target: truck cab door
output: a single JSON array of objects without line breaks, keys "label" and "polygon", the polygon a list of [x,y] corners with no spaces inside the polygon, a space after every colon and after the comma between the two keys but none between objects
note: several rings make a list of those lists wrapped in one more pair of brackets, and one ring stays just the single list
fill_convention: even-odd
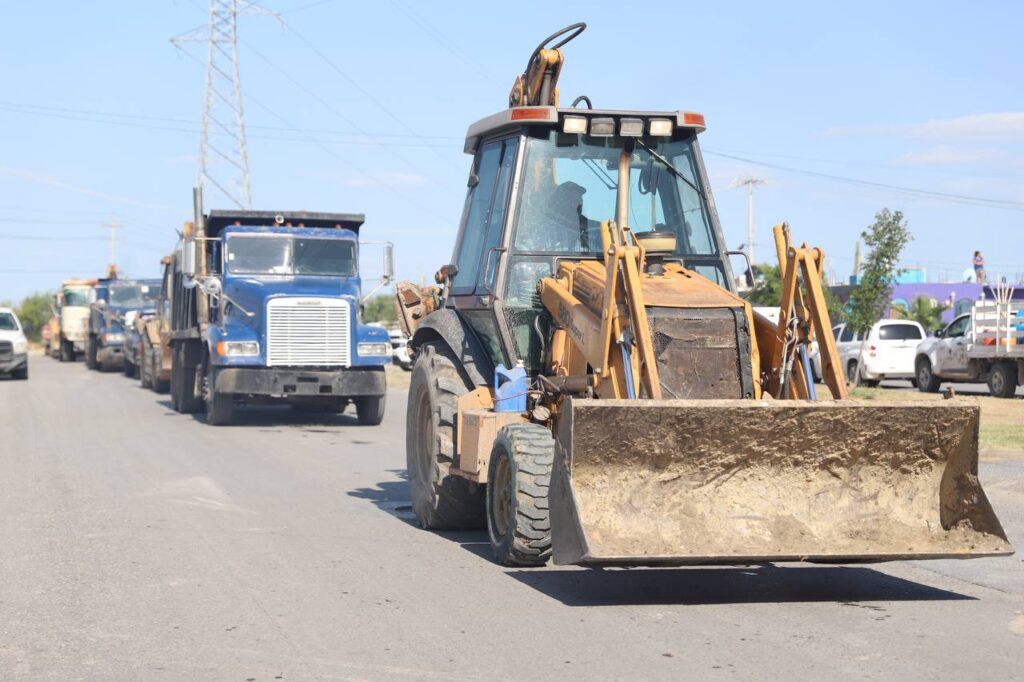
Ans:
[{"label": "truck cab door", "polygon": [[968,366],[966,350],[967,342],[966,332],[970,321],[970,315],[963,315],[952,322],[946,329],[943,340],[943,364],[942,369],[945,373],[954,374],[966,374]]},{"label": "truck cab door", "polygon": [[458,269],[452,281],[448,304],[456,309],[469,323],[495,364],[509,362],[506,326],[498,319],[500,304],[495,294],[500,272],[505,265],[503,239],[518,148],[518,136],[484,142],[480,147],[474,160],[462,225],[453,260]]}]

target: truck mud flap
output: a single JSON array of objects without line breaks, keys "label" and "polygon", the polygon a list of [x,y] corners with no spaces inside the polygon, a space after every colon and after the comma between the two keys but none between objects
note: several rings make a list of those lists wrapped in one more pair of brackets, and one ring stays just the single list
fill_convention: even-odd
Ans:
[{"label": "truck mud flap", "polygon": [[954,401],[932,404],[725,400],[576,400],[566,400],[557,435],[558,444],[550,491],[553,557],[556,564],[665,565],[799,561],[838,563],[937,558],[962,558],[1012,554],[1013,550],[980,485],[977,474],[979,407]]}]

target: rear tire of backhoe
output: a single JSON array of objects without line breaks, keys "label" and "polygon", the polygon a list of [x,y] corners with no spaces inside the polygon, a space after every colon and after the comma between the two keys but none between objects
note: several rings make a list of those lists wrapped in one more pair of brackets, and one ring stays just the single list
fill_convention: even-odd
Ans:
[{"label": "rear tire of backhoe", "polygon": [[428,529],[475,529],[485,524],[484,487],[448,473],[454,458],[455,431],[458,397],[469,392],[471,386],[457,368],[457,361],[443,342],[424,344],[417,357],[412,373],[408,401],[406,439],[407,466],[412,506],[420,527]]},{"label": "rear tire of backhoe", "polygon": [[496,561],[505,566],[544,566],[551,554],[551,529],[548,494],[555,449],[555,442],[548,429],[536,424],[512,424],[502,428],[498,434],[491,455],[488,470],[487,501],[487,519],[488,531]]}]

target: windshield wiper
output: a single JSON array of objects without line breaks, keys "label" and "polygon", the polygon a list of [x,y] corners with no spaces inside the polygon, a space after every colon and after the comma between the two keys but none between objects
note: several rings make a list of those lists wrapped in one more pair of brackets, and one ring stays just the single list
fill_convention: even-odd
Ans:
[{"label": "windshield wiper", "polygon": [[641,140],[637,139],[635,143],[645,150],[655,159],[664,164],[673,175],[682,180],[696,192],[701,195],[701,191],[694,182],[689,179],[663,156],[652,149]]}]

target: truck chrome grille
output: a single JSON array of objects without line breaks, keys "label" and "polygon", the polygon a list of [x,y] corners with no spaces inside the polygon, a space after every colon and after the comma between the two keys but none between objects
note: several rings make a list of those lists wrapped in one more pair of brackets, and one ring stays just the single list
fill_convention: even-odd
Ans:
[{"label": "truck chrome grille", "polygon": [[351,362],[351,306],[345,300],[328,298],[285,297],[272,299],[267,303],[267,366],[311,367],[320,366],[349,366]]},{"label": "truck chrome grille", "polygon": [[0,359],[10,359],[13,355],[13,342],[9,341],[0,341]]}]

